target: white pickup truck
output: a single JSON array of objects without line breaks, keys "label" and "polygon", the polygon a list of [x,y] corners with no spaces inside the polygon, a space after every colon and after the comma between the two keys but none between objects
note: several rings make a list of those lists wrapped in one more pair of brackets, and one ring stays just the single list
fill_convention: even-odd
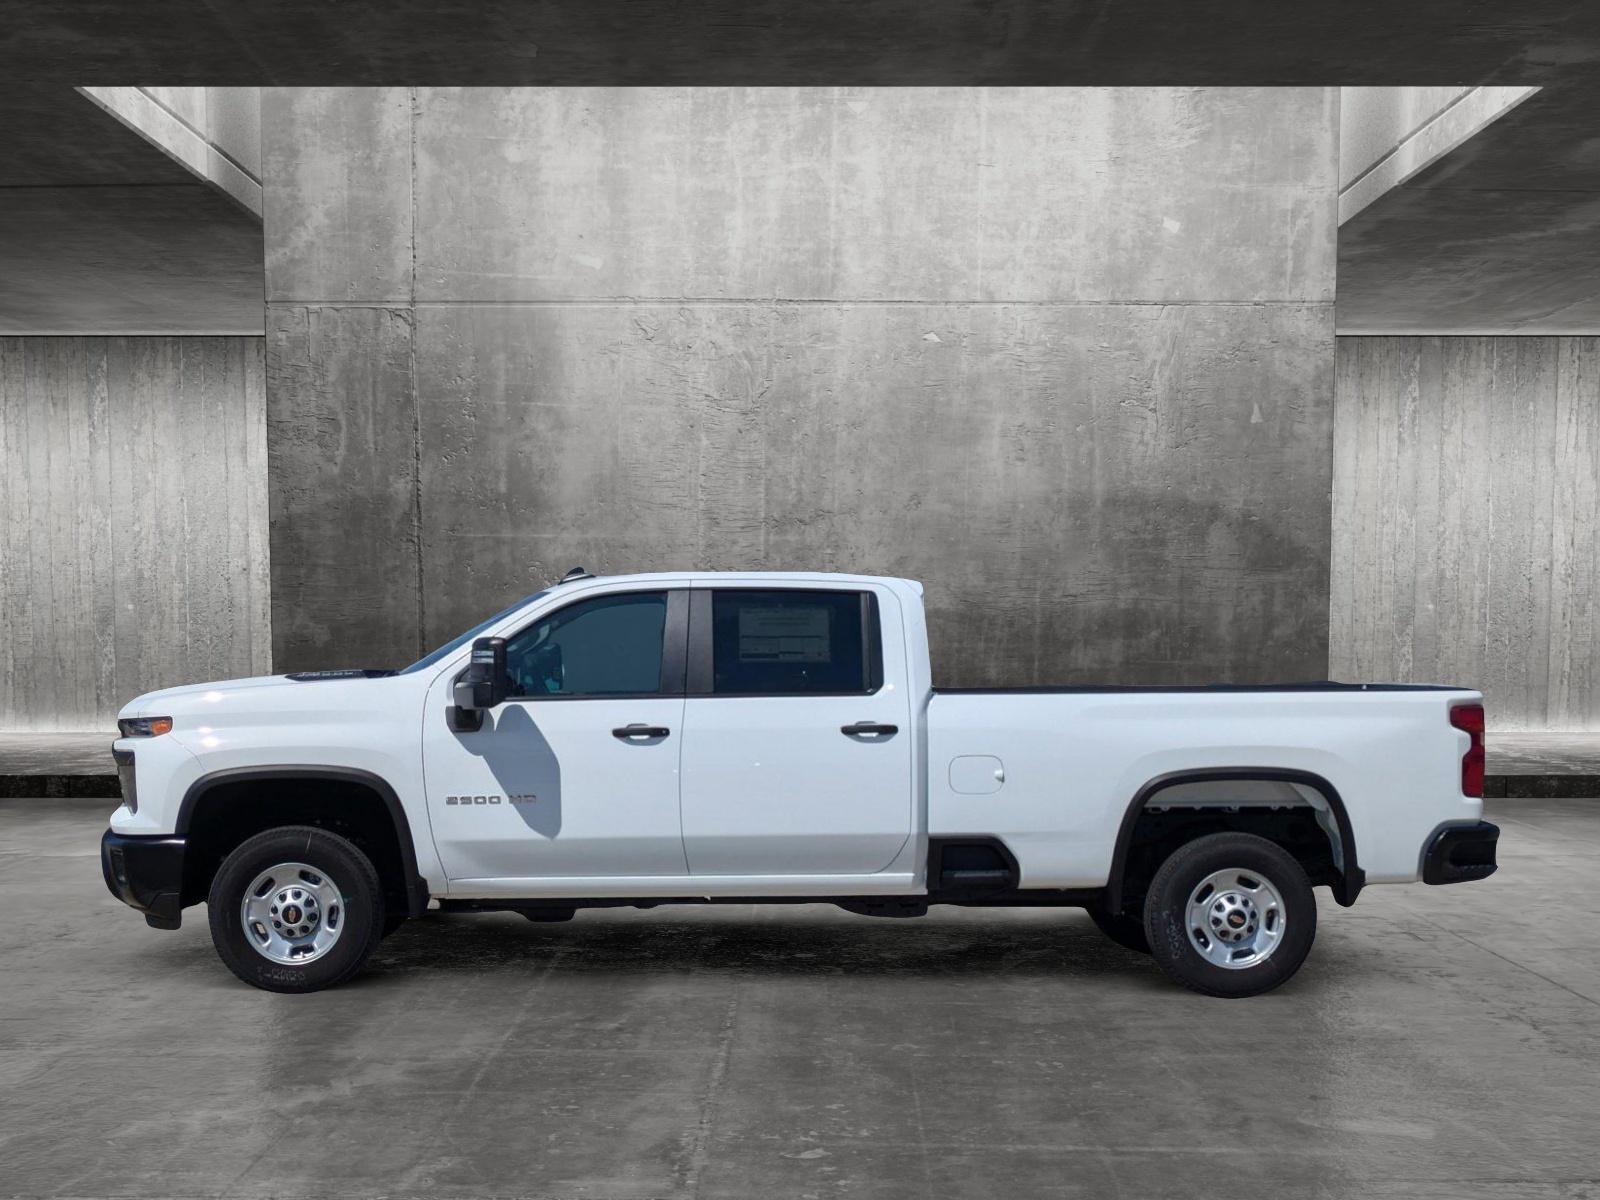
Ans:
[{"label": "white pickup truck", "polygon": [[931,904],[1081,907],[1118,944],[1148,953],[1177,982],[1214,997],[1259,994],[1292,977],[1311,948],[1317,920],[1314,885],[1348,907],[1367,883],[1457,883],[1493,873],[1498,829],[1482,820],[1483,708],[1477,692],[1445,687],[1317,683],[1254,687],[1080,687],[945,691],[932,686],[921,585],[901,579],[826,574],[680,573],[597,578],[577,570],[401,670],[290,674],[168,689],[137,698],[122,711],[114,750],[125,798],[101,844],[107,887],[159,929],[178,928],[182,908],[205,901],[218,955],[246,983],[296,993],[336,985],[358,971],[384,935],[426,911],[514,911],[536,921],[569,920],[578,908],[692,902],[822,902],[868,916],[921,916]]}]

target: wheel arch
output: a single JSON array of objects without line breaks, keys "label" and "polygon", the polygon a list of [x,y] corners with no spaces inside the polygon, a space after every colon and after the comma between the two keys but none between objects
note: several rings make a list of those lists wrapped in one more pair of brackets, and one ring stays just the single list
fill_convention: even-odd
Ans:
[{"label": "wheel arch", "polygon": [[342,784],[364,788],[378,797],[387,813],[395,839],[409,915],[417,916],[427,909],[429,889],[419,872],[415,844],[405,810],[394,787],[379,774],[358,768],[315,764],[297,764],[219,769],[202,776],[189,786],[180,803],[175,825],[175,835],[189,838],[195,814],[208,794],[221,787],[239,784],[285,782]]},{"label": "wheel arch", "polygon": [[1340,876],[1330,887],[1336,902],[1344,907],[1352,906],[1365,884],[1365,871],[1360,867],[1353,830],[1345,803],[1334,785],[1324,777],[1309,771],[1283,768],[1245,767],[1217,767],[1177,770],[1154,777],[1138,789],[1125,810],[1119,828],[1105,891],[1105,906],[1109,912],[1121,912],[1125,872],[1139,818],[1153,796],[1166,789],[1185,784],[1264,781],[1296,784],[1310,788],[1323,797],[1333,818],[1339,839]]}]

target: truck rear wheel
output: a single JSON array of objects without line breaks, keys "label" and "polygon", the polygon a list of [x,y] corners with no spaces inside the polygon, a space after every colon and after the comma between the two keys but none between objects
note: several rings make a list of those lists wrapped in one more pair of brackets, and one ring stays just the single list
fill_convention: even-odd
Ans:
[{"label": "truck rear wheel", "polygon": [[1314,893],[1302,867],[1285,849],[1262,837],[1241,833],[1218,833],[1187,843],[1172,854],[1157,871],[1147,894],[1144,923],[1154,959],[1168,976],[1189,989],[1211,996],[1231,998],[1260,994],[1275,988],[1294,975],[1309,952],[1314,939],[1317,917]]},{"label": "truck rear wheel", "polygon": [[240,979],[264,990],[292,993],[316,991],[345,981],[363,966],[383,936],[386,920],[383,891],[371,861],[351,841],[312,826],[291,826],[265,831],[243,842],[223,862],[214,879],[208,899],[210,927],[215,948],[225,964]]}]

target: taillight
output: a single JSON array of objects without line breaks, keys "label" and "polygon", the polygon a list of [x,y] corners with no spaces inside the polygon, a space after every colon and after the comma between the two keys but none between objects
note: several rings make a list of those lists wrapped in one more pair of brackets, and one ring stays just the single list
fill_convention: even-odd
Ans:
[{"label": "taillight", "polygon": [[1483,706],[1479,704],[1466,704],[1452,707],[1449,711],[1449,719],[1452,726],[1469,734],[1471,744],[1461,760],[1461,788],[1463,795],[1482,798],[1484,792],[1485,760],[1485,744],[1484,740],[1485,714]]}]

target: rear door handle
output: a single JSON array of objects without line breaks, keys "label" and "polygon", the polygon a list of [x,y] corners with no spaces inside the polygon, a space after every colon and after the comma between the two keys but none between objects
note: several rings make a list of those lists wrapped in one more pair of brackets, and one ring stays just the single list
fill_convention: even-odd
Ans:
[{"label": "rear door handle", "polygon": [[898,732],[898,726],[893,724],[885,724],[867,721],[859,721],[853,724],[842,726],[840,731],[847,736],[887,737]]},{"label": "rear door handle", "polygon": [[665,738],[670,735],[670,729],[666,727],[646,725],[636,723],[623,727],[615,728],[611,731],[614,737],[625,740],[634,739]]}]

